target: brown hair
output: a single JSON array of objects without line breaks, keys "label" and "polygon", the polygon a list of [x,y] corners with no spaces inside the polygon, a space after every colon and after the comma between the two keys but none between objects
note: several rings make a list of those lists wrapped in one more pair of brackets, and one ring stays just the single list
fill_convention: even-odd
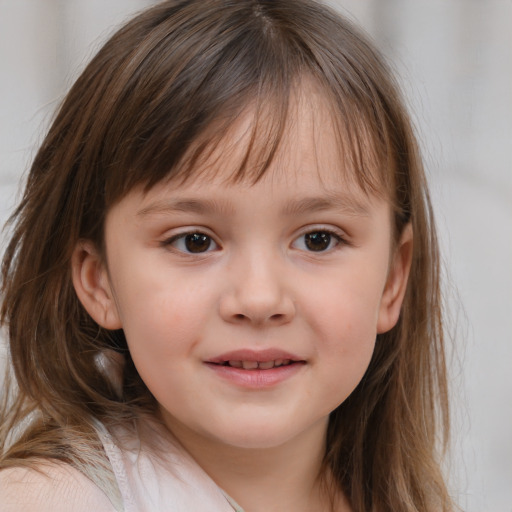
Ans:
[{"label": "brown hair", "polygon": [[[21,203],[10,220],[15,228],[3,260],[1,321],[8,329],[11,359],[18,388],[6,393],[0,419],[0,468],[40,458],[56,458],[70,462],[94,478],[92,467],[100,462],[77,446],[101,447],[94,433],[94,421],[112,425],[154,410],[154,400],[141,380],[126,349],[123,332],[108,332],[93,322],[77,299],[70,278],[70,258],[79,239],[89,239],[102,248],[104,219],[109,208],[135,186],[150,187],[164,179],[187,179],[193,172],[195,162],[219,140],[224,130],[249,104],[257,109],[253,140],[264,131],[266,144],[251,144],[247,153],[258,151],[259,167],[249,167],[245,158],[234,180],[251,173],[256,181],[269,166],[284,130],[291,91],[306,76],[316,81],[333,105],[343,152],[361,186],[368,191],[383,191],[393,204],[396,237],[411,222],[414,234],[414,251],[409,284],[398,324],[389,332],[378,336],[375,352],[365,376],[351,396],[330,415],[325,463],[357,512],[373,510],[398,512],[451,510],[451,505],[439,467],[438,449],[446,446],[448,423],[447,388],[442,329],[438,246],[424,173],[410,122],[388,69],[372,45],[348,21],[312,0],[177,0],[164,2],[138,15],[106,43],[70,90],[33,163]],[[117,390],[98,363],[98,356],[112,354],[112,350],[124,357],[123,381]],[[16,437],[11,432],[29,418],[31,423]]]}]

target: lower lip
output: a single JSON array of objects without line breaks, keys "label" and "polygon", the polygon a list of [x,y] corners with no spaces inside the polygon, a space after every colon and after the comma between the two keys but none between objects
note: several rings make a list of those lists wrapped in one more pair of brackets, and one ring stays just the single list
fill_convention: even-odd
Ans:
[{"label": "lower lip", "polygon": [[278,384],[290,378],[300,371],[306,364],[302,362],[299,362],[281,366],[265,370],[258,369],[252,370],[246,370],[239,368],[210,363],[205,364],[214,371],[217,375],[223,379],[241,387],[253,389],[260,389],[269,388]]}]

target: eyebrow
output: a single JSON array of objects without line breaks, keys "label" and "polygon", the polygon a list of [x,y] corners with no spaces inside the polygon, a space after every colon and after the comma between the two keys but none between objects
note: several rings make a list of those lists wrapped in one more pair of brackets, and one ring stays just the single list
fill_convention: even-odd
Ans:
[{"label": "eyebrow", "polygon": [[[297,216],[303,214],[332,210],[355,216],[369,216],[369,211],[367,205],[351,196],[327,193],[325,196],[319,197],[313,196],[290,201],[283,210],[283,214],[287,216]],[[209,199],[181,198],[183,199],[174,199],[157,201],[142,209],[137,212],[137,216],[145,217],[152,214],[181,212],[182,213],[192,213],[206,215],[217,213],[223,213],[227,215],[233,215],[235,212],[233,207],[228,202]]]},{"label": "eyebrow", "polygon": [[221,202],[209,199],[201,199],[185,198],[183,199],[167,200],[157,201],[142,209],[137,212],[137,216],[141,216],[143,217],[151,214],[166,213],[173,213],[177,212],[202,214],[206,215],[215,212],[222,212],[228,214],[233,214],[234,210],[227,202]]},{"label": "eyebrow", "polygon": [[284,211],[285,214],[291,216],[321,211],[334,210],[350,215],[359,216],[369,216],[369,210],[367,205],[363,202],[351,196],[336,194],[327,194],[321,197],[309,197],[289,202]]}]

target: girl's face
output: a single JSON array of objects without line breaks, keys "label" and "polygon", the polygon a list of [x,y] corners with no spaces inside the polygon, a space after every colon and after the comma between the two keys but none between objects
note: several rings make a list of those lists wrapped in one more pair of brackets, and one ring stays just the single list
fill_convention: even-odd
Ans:
[{"label": "girl's face", "polygon": [[248,116],[239,122],[203,166],[208,172],[181,185],[162,182],[146,193],[134,189],[108,212],[105,233],[108,271],[92,248],[86,244],[76,249],[74,283],[82,302],[98,323],[108,328],[123,328],[136,369],[160,405],[164,419],[173,431],[219,443],[248,448],[274,447],[312,432],[325,432],[329,413],[342,403],[360,382],[372,355],[377,333],[389,330],[396,322],[405,288],[411,249],[411,234],[407,229],[396,249],[392,241],[390,206],[382,199],[366,195],[343,174],[327,106],[318,95],[297,103],[297,122],[291,122],[281,149],[266,175],[257,184],[229,182],[229,176],[246,150]]}]

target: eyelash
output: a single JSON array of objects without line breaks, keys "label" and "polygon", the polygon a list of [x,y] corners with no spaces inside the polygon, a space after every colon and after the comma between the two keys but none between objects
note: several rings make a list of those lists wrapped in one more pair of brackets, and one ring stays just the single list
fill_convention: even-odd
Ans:
[{"label": "eyelash", "polygon": [[[310,250],[306,248],[301,250],[312,253],[327,253],[337,249],[341,245],[349,245],[345,238],[336,231],[332,229],[321,227],[310,229],[302,234],[294,240],[292,246],[296,244],[298,240],[300,240],[309,235],[321,234],[325,234],[329,236],[329,243],[327,248],[318,251]],[[334,240],[334,244],[331,248],[331,246]]]},{"label": "eyelash", "polygon": [[178,234],[171,237],[162,242],[163,247],[171,247],[180,253],[188,255],[189,254],[196,254],[200,255],[209,252],[213,252],[210,250],[200,251],[196,252],[190,251],[176,247],[177,246],[173,245],[180,241],[186,242],[187,237],[196,235],[201,236],[208,239],[208,245],[207,250],[213,244],[217,249],[219,246],[212,237],[202,231],[196,230]]},{"label": "eyelash", "polygon": [[[163,241],[161,245],[165,247],[171,247],[179,253],[187,255],[200,255],[217,250],[219,246],[213,237],[202,231],[197,230],[181,233],[173,236]],[[348,245],[347,240],[337,232],[331,229],[319,227],[321,228],[310,229],[293,240],[292,247],[296,246],[298,241],[309,235],[319,235],[317,234],[329,235],[327,248],[316,251],[307,248],[307,242],[304,242],[304,248],[298,248],[306,252],[317,253],[326,253],[335,250],[341,245]],[[206,249],[195,252],[186,247],[180,248],[176,246],[177,242],[186,243],[189,236],[195,236],[202,237],[202,241],[207,243]],[[201,242],[201,237],[197,241]],[[214,246],[212,250],[212,245]]]}]

